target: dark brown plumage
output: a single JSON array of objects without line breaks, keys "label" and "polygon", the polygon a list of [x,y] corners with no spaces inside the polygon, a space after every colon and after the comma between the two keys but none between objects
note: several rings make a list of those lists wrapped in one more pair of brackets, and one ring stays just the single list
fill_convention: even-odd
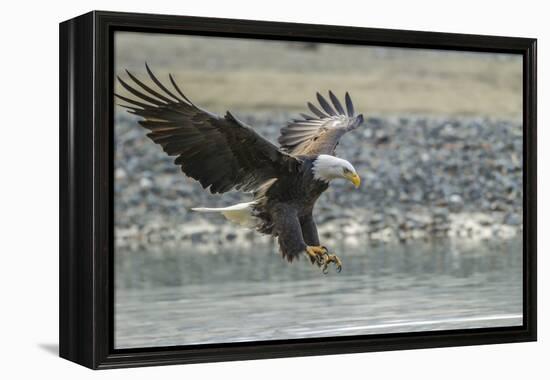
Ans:
[{"label": "dark brown plumage", "polygon": [[125,106],[130,112],[143,118],[139,123],[151,131],[147,136],[162,147],[169,156],[177,156],[174,163],[179,165],[184,173],[200,182],[203,188],[208,188],[213,193],[223,193],[233,189],[251,192],[268,179],[291,173],[299,167],[299,160],[281,151],[275,146],[228,112],[223,118],[197,107],[182,93],[170,74],[170,79],[179,96],[165,88],[147,66],[150,77],[164,93],[163,95],[143,83],[129,72],[128,76],[143,92],[131,86],[119,77],[120,84],[129,92],[140,99],[139,101],[115,94],[119,98],[134,106]]}]

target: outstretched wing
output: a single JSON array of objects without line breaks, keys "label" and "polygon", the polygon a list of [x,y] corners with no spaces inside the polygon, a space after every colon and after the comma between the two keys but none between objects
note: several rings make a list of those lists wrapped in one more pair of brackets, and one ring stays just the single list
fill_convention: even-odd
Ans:
[{"label": "outstretched wing", "polygon": [[175,161],[186,175],[200,182],[203,188],[209,188],[211,193],[222,193],[234,189],[245,191],[252,191],[267,180],[297,170],[300,163],[297,159],[284,152],[258,134],[254,130],[237,119],[229,112],[223,117],[213,114],[193,104],[178,87],[172,75],[168,75],[173,89],[169,90],[163,83],[159,81],[146,64],[148,75],[157,88],[153,89],[127,71],[132,86],[118,77],[121,86],[136,99],[114,94],[129,105],[124,105],[130,112],[143,118],[139,123],[151,131],[147,136],[162,147],[169,156],[177,156]]},{"label": "outstretched wing", "polygon": [[322,109],[321,110],[309,101],[307,104],[310,110],[315,116],[311,116],[306,114],[301,114],[304,119],[296,119],[291,122],[285,127],[281,129],[281,134],[278,140],[283,150],[293,155],[304,155],[333,154],[336,147],[342,135],[349,131],[354,129],[363,123],[363,116],[360,114],[355,117],[353,104],[347,91],[345,95],[346,112],[336,96],[329,90],[329,95],[332,105],[324,98],[321,94],[317,93],[317,99]]}]

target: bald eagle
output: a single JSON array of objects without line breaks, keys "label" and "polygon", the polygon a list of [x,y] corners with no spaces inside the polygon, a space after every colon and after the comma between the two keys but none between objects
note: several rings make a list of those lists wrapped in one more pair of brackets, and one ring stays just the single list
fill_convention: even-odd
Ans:
[{"label": "bald eagle", "polygon": [[312,114],[300,114],[301,118],[290,121],[280,132],[277,146],[261,136],[229,111],[222,117],[208,111],[195,104],[180,90],[173,76],[169,74],[171,89],[161,82],[146,64],[146,72],[156,88],[147,85],[126,69],[129,81],[117,77],[120,84],[133,98],[114,94],[125,103],[120,105],[141,118],[139,124],[150,131],[147,136],[161,147],[169,156],[176,156],[175,164],[180,166],[183,173],[196,180],[213,194],[237,190],[254,194],[252,201],[221,208],[198,207],[192,210],[200,212],[218,212],[231,221],[259,232],[277,237],[282,257],[291,262],[303,254],[326,273],[329,264],[333,263],[339,272],[342,267],[341,260],[320,243],[312,212],[319,196],[328,188],[330,181],[337,179],[349,180],[357,188],[360,184],[360,178],[350,162],[334,156],[335,150],[340,138],[363,123],[363,115],[354,113],[354,107],[349,94],[345,93],[345,108],[332,91],[328,92],[331,104],[320,93],[315,94],[321,108],[308,101],[307,105]]}]

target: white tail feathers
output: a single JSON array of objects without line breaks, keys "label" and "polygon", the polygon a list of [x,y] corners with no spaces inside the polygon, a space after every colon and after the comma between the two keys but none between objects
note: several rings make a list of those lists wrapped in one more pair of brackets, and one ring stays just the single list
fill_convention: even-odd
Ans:
[{"label": "white tail feathers", "polygon": [[231,206],[220,208],[212,208],[204,207],[192,208],[193,211],[202,212],[218,212],[222,214],[226,219],[239,225],[244,227],[253,228],[258,224],[258,218],[252,215],[252,206],[256,203],[253,201],[236,204]]}]

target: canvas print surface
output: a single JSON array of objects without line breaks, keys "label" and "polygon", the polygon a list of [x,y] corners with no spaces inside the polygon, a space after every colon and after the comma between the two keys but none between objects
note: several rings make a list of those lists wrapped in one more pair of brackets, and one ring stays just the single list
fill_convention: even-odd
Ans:
[{"label": "canvas print surface", "polygon": [[153,347],[493,327],[522,325],[523,138],[522,133],[522,56],[516,55],[178,35],[115,32],[114,105],[115,348]]}]

